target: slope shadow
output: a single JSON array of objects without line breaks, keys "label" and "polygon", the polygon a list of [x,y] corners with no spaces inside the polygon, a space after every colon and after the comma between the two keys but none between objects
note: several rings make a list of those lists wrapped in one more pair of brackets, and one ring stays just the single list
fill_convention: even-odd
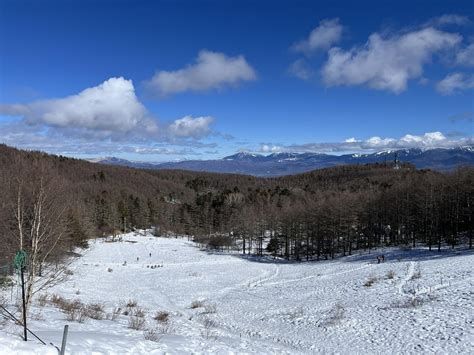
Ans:
[{"label": "slope shadow", "polygon": [[474,255],[474,249],[469,249],[466,247],[460,247],[453,249],[442,249],[438,253],[437,249],[430,251],[425,247],[417,247],[412,249],[396,248],[386,248],[374,249],[369,252],[367,251],[354,255],[338,258],[344,262],[370,262],[377,263],[377,256],[384,255],[385,259],[385,262],[390,261],[417,261],[434,260],[466,255]]},{"label": "slope shadow", "polygon": [[232,256],[252,262],[271,264],[294,264],[327,262],[354,262],[377,263],[377,256],[385,255],[385,262],[402,261],[413,261],[434,260],[443,258],[447,258],[466,255],[474,255],[474,249],[470,249],[466,246],[453,249],[447,247],[438,252],[436,248],[430,251],[425,247],[417,247],[413,249],[407,249],[398,247],[394,247],[373,249],[369,251],[355,251],[353,255],[348,255],[344,256],[340,255],[332,259],[326,260],[323,256],[319,260],[311,259],[307,261],[304,257],[299,261],[280,258],[275,259],[271,256],[267,255],[261,256],[250,254],[243,254],[235,252],[231,252],[214,250],[204,250],[209,255],[219,255]]}]

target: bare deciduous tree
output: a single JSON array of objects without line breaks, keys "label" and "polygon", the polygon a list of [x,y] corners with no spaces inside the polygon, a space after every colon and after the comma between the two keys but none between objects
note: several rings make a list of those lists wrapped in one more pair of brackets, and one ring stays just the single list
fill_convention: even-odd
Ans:
[{"label": "bare deciduous tree", "polygon": [[64,279],[66,267],[66,263],[59,263],[59,254],[57,249],[60,241],[67,233],[65,218],[68,205],[60,182],[53,176],[47,173],[40,167],[37,177],[31,177],[27,179],[23,176],[18,177],[14,213],[17,241],[19,250],[25,250],[28,254],[28,264],[26,278],[26,298],[27,310],[35,293],[52,286]]}]

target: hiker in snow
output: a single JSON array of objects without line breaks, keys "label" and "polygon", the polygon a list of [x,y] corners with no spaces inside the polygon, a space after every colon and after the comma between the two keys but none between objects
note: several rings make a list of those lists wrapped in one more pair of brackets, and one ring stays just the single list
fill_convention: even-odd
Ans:
[{"label": "hiker in snow", "polygon": [[151,253],[150,251],[149,256],[151,259]]},{"label": "hiker in snow", "polygon": [[382,263],[386,262],[385,261],[385,258],[383,254],[381,256]]},{"label": "hiker in snow", "polygon": [[139,257],[137,257],[137,263],[139,261]]},{"label": "hiker in snow", "polygon": [[379,256],[377,256],[377,264],[380,264],[381,260],[381,257]]}]

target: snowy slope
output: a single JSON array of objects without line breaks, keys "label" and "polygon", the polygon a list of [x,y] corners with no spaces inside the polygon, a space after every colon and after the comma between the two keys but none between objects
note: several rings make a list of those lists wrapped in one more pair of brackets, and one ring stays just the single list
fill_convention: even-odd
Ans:
[{"label": "snowy slope", "polygon": [[[30,321],[30,328],[48,342],[60,345],[62,328],[66,322],[70,325],[68,354],[89,354],[276,353],[470,353],[474,348],[473,316],[474,302],[473,253],[442,252],[384,250],[387,260],[384,264],[374,264],[374,255],[356,255],[336,260],[307,263],[275,263],[270,260],[260,261],[239,256],[201,251],[185,239],[169,239],[127,234],[120,243],[97,240],[71,267],[70,280],[47,292],[87,303],[103,303],[107,312],[133,298],[146,312],[146,328],[154,328],[158,324],[152,318],[156,311],[168,311],[170,315],[166,334],[157,342],[144,339],[144,330],[132,330],[127,327],[130,316],[121,314],[116,320],[87,320],[83,323],[67,322],[63,313],[51,305],[40,308],[36,301],[33,311],[41,319]],[[0,354],[57,354],[55,347],[41,345],[34,341],[25,344],[18,335],[22,333],[17,326],[2,324],[0,328]],[[200,300],[208,307],[191,308],[191,302]],[[363,286],[371,278],[377,278],[371,286]],[[389,271],[394,271],[394,278],[388,278]]]}]

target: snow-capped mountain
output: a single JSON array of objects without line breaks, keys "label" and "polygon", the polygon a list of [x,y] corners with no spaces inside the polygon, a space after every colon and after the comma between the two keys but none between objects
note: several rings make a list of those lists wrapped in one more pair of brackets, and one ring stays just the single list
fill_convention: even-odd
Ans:
[{"label": "snow-capped mountain", "polygon": [[98,159],[93,162],[150,169],[177,169],[224,173],[235,173],[259,176],[279,176],[300,173],[322,168],[341,165],[393,162],[395,158],[399,161],[413,164],[418,168],[427,168],[437,170],[451,170],[463,165],[474,165],[474,146],[456,148],[423,150],[417,149],[406,149],[394,151],[383,151],[370,154],[355,154],[335,155],[316,153],[275,153],[268,155],[264,155],[242,152],[219,159],[213,160],[190,160],[177,162],[155,163],[133,162],[122,159],[112,158]]}]

